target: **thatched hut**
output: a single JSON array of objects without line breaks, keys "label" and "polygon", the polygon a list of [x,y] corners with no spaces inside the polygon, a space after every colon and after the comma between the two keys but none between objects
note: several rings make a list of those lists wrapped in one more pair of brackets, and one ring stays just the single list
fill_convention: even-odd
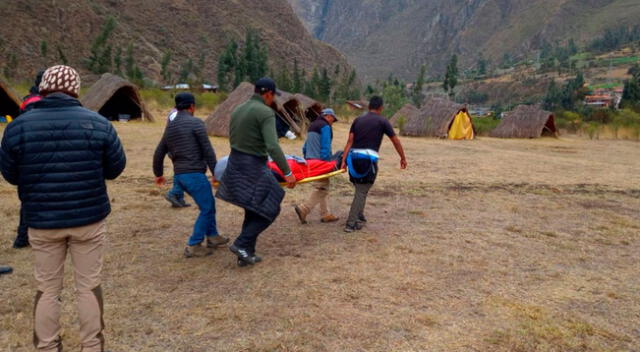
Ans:
[{"label": "thatched hut", "polygon": [[[232,92],[228,96],[226,100],[217,107],[205,121],[208,134],[214,136],[229,137],[229,126],[231,115],[235,108],[244,103],[252,97],[254,93],[254,85],[247,82],[243,82]],[[277,96],[271,108],[275,110],[278,116],[282,118],[291,128],[295,132],[299,134],[301,129],[296,121],[301,119],[300,114],[300,103],[293,95],[285,92],[280,92],[281,96]]]},{"label": "thatched hut", "polygon": [[410,103],[406,104],[391,117],[390,122],[393,127],[400,127],[400,125],[404,126],[405,122],[411,119],[415,118],[415,115],[419,114],[420,110]]},{"label": "thatched hut", "polygon": [[473,139],[475,135],[472,122],[465,105],[455,103],[447,99],[434,97],[425,102],[423,107],[419,113],[408,118],[400,132],[404,136],[424,136],[453,139]]},{"label": "thatched hut", "polygon": [[520,105],[506,115],[499,124],[490,134],[491,137],[504,138],[538,138],[542,136],[547,136],[556,137],[558,134],[555,124],[555,119],[553,114],[536,106],[526,105]]},{"label": "thatched hut", "polygon": [[303,94],[297,93],[295,96],[297,100],[301,103],[304,110],[304,115],[308,121],[314,121],[318,117],[319,117],[323,109],[323,105],[317,101]]},{"label": "thatched hut", "polygon": [[226,100],[219,105],[217,107],[208,117],[205,122],[208,134],[214,136],[229,137],[229,126],[231,114],[235,108],[250,99],[254,93],[254,85],[247,82],[242,82],[238,87],[229,94]]},{"label": "thatched hut", "polygon": [[141,119],[149,121],[154,121],[154,117],[146,108],[142,100],[137,87],[133,84],[113,74],[105,73],[101,77],[81,98],[82,105],[89,109],[96,111],[109,120],[130,119]]},{"label": "thatched hut", "polygon": [[291,130],[297,134],[301,134],[305,127],[306,123],[304,115],[304,108],[300,102],[293,94],[283,91],[278,91],[280,95],[276,95],[275,100],[276,106],[272,108],[276,111],[278,115],[282,117],[286,123],[290,126]]},{"label": "thatched hut", "polygon": [[4,117],[4,116],[8,115],[13,118],[19,115],[20,109],[20,101],[15,93],[4,81],[0,80],[0,116]]}]

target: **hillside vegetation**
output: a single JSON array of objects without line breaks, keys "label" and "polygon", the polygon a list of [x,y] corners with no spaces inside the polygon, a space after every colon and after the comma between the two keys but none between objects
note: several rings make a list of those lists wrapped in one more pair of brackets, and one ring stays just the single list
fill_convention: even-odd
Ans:
[{"label": "hillside vegetation", "polygon": [[231,40],[242,42],[248,30],[255,30],[267,46],[270,67],[292,66],[295,58],[308,73],[315,67],[333,67],[338,64],[350,69],[345,59],[337,50],[313,38],[306,30],[287,3],[275,0],[219,1],[193,0],[189,1],[161,0],[124,1],[120,0],[84,0],[54,1],[25,0],[21,1],[1,1],[2,25],[0,29],[0,66],[5,76],[12,80],[31,80],[37,70],[56,63],[67,63],[88,74],[88,61],[93,54],[96,41],[104,32],[108,18],[114,18],[115,26],[100,47],[98,58],[102,60],[109,54],[114,66],[119,51],[123,67],[129,54],[144,76],[153,81],[161,82],[164,65],[175,80],[185,68],[213,83],[215,79],[219,55]]}]

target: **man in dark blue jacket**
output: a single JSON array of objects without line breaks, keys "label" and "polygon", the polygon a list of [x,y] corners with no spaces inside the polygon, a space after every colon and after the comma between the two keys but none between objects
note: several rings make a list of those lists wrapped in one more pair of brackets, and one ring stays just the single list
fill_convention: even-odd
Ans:
[{"label": "man in dark blue jacket", "polygon": [[[39,86],[41,82],[44,71],[39,71],[36,77],[34,86],[31,87],[29,95],[25,96],[20,107],[20,113],[23,114],[34,107],[34,103],[42,99],[42,97],[39,92]],[[17,235],[13,245],[16,249],[28,247],[29,246],[28,235],[28,228],[23,207],[21,205],[19,224],[17,231]]]},{"label": "man in dark blue jacket", "polygon": [[[307,139],[303,147],[303,154],[305,159],[316,159],[330,162],[333,158],[332,153],[332,143],[333,135],[332,124],[338,120],[333,109],[327,108],[322,111],[321,116],[311,123],[308,130]],[[340,219],[329,212],[327,201],[330,185],[330,179],[326,179],[314,182],[316,188],[306,203],[295,205],[294,208],[299,219],[302,224],[307,224],[306,218],[316,205],[320,206],[321,222],[334,222]]]},{"label": "man in dark blue jacket", "polygon": [[18,186],[18,193],[27,216],[28,234],[35,258],[35,277],[38,284],[34,310],[34,344],[38,350],[47,351],[62,350],[59,321],[65,257],[69,251],[74,266],[80,328],[81,350],[86,351],[104,351],[103,322],[103,309],[100,277],[103,259],[105,232],[105,219],[111,210],[105,179],[116,179],[125,168],[126,158],[118,136],[110,122],[98,114],[82,107],[77,99],[81,79],[73,68],[60,65],[47,69],[40,85],[40,92],[44,98],[35,103],[34,109],[26,113],[6,128],[0,147],[0,169],[6,181]]}]

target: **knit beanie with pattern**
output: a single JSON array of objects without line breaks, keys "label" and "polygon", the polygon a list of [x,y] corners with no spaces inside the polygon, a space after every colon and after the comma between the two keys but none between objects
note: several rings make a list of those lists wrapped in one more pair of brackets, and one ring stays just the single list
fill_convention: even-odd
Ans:
[{"label": "knit beanie with pattern", "polygon": [[81,82],[80,77],[76,70],[71,67],[62,65],[59,65],[50,67],[46,70],[43,76],[39,87],[41,96],[56,92],[60,92],[78,98],[79,91]]}]

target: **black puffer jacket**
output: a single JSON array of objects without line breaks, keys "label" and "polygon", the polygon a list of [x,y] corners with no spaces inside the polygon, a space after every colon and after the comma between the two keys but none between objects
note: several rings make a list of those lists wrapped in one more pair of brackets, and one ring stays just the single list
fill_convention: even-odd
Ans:
[{"label": "black puffer jacket", "polygon": [[94,223],[103,219],[110,213],[110,206],[105,179],[114,179],[121,174],[125,167],[126,159],[122,146],[115,130],[110,122],[98,114],[82,107],[78,100],[61,93],[54,93],[35,103],[34,108],[9,125],[4,132],[0,152],[0,169],[5,179],[12,184],[17,185],[20,198],[25,209],[28,226],[40,229],[53,229],[82,226]]}]

